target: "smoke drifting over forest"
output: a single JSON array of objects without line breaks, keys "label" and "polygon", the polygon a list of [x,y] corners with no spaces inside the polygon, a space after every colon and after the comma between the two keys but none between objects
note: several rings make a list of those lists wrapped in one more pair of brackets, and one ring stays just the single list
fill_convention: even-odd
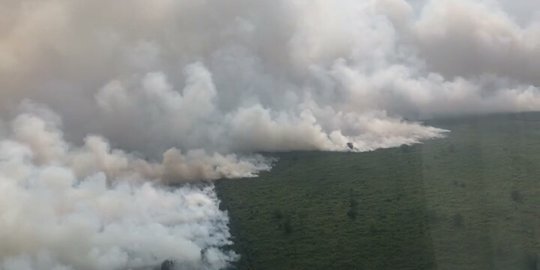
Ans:
[{"label": "smoke drifting over forest", "polygon": [[257,152],[307,150],[346,151],[350,142],[358,152],[408,144],[443,136],[445,131],[418,122],[431,117],[540,110],[540,57],[540,4],[535,0],[523,0],[518,4],[508,1],[433,0],[429,1],[379,0],[360,1],[288,0],[233,0],[227,1],[147,0],[0,0],[0,269],[135,269],[156,265],[168,258],[193,269],[220,269],[238,256],[221,248],[229,243],[226,212],[220,211],[213,188],[189,185],[173,190],[163,184],[253,176],[271,168],[272,161]]}]

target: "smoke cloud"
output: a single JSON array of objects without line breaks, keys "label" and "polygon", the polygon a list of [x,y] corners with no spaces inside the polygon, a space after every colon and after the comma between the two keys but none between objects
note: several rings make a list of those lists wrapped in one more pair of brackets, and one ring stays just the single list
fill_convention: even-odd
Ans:
[{"label": "smoke cloud", "polygon": [[188,269],[221,269],[237,256],[222,250],[229,242],[226,213],[221,210],[212,186],[185,185],[173,190],[163,184],[226,178],[251,177],[271,168],[272,160],[255,153],[303,150],[342,151],[365,151],[408,144],[443,136],[446,131],[420,123],[429,118],[467,114],[540,110],[540,82],[536,72],[540,67],[540,15],[537,1],[478,0],[371,0],[367,1],[281,0],[275,1],[99,0],[0,0],[0,119],[0,220],[0,269],[136,269],[155,265],[168,258]]},{"label": "smoke cloud", "polygon": [[252,164],[229,156],[209,156],[202,152],[191,152],[184,155],[178,150],[173,149],[164,154],[163,164],[152,164],[116,149],[111,149],[107,141],[97,136],[88,136],[83,147],[75,147],[66,142],[52,120],[45,120],[31,113],[22,113],[14,120],[8,133],[0,142],[0,252],[0,269],[10,270],[35,269],[146,269],[160,265],[164,260],[174,260],[176,265],[184,269],[221,269],[235,259],[237,255],[220,249],[230,244],[227,214],[219,209],[219,202],[211,185],[190,185],[177,189],[160,187],[156,182],[174,174],[194,179],[211,179],[219,177],[230,177],[251,176],[252,171],[256,171]]}]

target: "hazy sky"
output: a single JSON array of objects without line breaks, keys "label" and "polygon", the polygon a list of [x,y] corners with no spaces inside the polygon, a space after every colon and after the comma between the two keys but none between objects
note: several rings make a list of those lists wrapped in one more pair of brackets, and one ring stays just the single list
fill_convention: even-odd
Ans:
[{"label": "hazy sky", "polygon": [[[171,192],[162,183],[255,176],[259,171],[271,169],[272,161],[256,152],[301,150],[346,151],[348,141],[359,151],[409,144],[443,136],[446,131],[421,124],[418,120],[455,115],[540,110],[540,25],[538,1],[405,0],[271,0],[190,1],[186,0],[0,0],[0,141],[0,269],[76,269],[118,269],[151,265],[169,257],[196,269],[219,269],[237,256],[219,249],[228,242],[227,215],[219,210],[216,196],[211,188],[187,187]],[[74,232],[87,231],[84,239],[74,239]]]}]

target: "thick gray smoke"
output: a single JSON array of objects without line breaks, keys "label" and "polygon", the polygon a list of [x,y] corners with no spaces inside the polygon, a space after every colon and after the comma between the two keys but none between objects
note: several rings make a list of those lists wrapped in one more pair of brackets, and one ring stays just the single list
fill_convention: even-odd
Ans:
[{"label": "thick gray smoke", "polygon": [[540,29],[536,14],[524,13],[531,7],[522,3],[522,8],[495,1],[414,1],[410,3],[400,0],[358,1],[201,1],[167,0],[95,1],[75,0],[37,1],[1,0],[0,79],[4,111],[8,112],[24,98],[46,104],[63,117],[67,139],[80,144],[89,132],[101,134],[120,148],[140,152],[147,158],[157,159],[172,146],[182,150],[203,149],[210,153],[241,153],[257,151],[318,150],[344,150],[346,142],[354,142],[360,150],[394,146],[436,136],[442,131],[400,119],[422,119],[443,115],[535,110],[540,107],[537,72],[540,67]]},{"label": "thick gray smoke", "polygon": [[314,150],[345,151],[351,142],[357,152],[409,144],[443,136],[444,130],[422,125],[419,120],[450,115],[539,110],[540,24],[539,4],[534,0],[513,1],[499,0],[364,0],[259,0],[201,1],[179,0],[0,0],[0,114],[5,122],[0,124],[0,269],[116,269],[146,267],[169,257],[192,268],[220,269],[236,257],[219,249],[228,243],[227,221],[211,188],[183,187],[175,191],[164,188],[163,183],[255,176],[260,171],[270,169],[272,161],[254,153],[268,151]]}]

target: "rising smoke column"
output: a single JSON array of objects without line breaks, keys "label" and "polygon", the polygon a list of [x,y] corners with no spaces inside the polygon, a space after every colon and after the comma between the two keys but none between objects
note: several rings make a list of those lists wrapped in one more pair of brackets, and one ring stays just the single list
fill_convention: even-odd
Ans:
[{"label": "rising smoke column", "polygon": [[[190,186],[171,191],[163,183],[255,176],[259,171],[270,169],[272,161],[254,153],[261,151],[285,151],[304,150],[345,151],[349,142],[359,151],[409,144],[442,136],[445,131],[420,124],[419,120],[448,115],[529,111],[540,109],[537,71],[540,67],[540,28],[537,1],[455,0],[370,0],[366,1],[286,0],[271,1],[105,0],[0,0],[0,117],[9,122],[0,124],[0,252],[1,269],[117,269],[147,266],[172,257],[187,267],[219,269],[236,257],[219,249],[228,243],[227,220],[212,189]],[[83,230],[84,238],[73,236]]]}]

